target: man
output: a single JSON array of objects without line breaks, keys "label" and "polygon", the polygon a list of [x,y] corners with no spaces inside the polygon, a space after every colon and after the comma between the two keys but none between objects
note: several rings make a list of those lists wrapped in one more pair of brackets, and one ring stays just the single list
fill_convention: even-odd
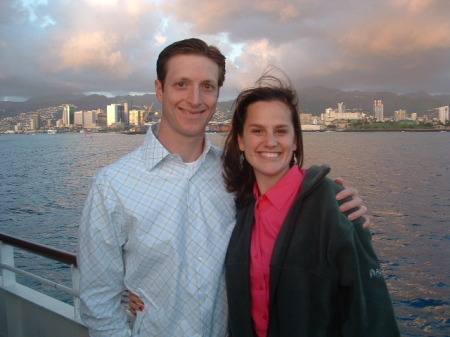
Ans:
[{"label": "man", "polygon": [[[173,43],[162,51],[157,62],[156,94],[162,105],[161,123],[150,128],[142,146],[123,158],[101,170],[94,177],[81,219],[77,257],[81,276],[80,283],[81,315],[92,337],[109,336],[225,336],[227,332],[227,310],[223,263],[230,235],[233,228],[235,211],[233,197],[227,193],[221,179],[221,150],[211,145],[205,137],[205,129],[215,110],[221,86],[225,77],[225,58],[218,49],[197,39],[189,39]],[[125,288],[140,296],[146,307],[137,317],[131,329],[128,325],[126,312],[121,302],[121,293]],[[361,199],[357,197],[345,207],[353,208],[361,205]],[[361,209],[352,215],[357,217],[365,213],[366,209]],[[356,190],[346,189],[344,196],[355,194]]]}]

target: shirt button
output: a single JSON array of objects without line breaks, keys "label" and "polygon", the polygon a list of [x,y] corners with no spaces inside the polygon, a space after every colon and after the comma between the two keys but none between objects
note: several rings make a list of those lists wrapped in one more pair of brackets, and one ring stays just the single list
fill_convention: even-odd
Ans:
[{"label": "shirt button", "polygon": [[210,332],[209,329],[205,329],[203,333],[203,336],[209,336]]},{"label": "shirt button", "polygon": [[268,316],[267,315],[263,315],[263,318],[266,322],[268,320]]}]

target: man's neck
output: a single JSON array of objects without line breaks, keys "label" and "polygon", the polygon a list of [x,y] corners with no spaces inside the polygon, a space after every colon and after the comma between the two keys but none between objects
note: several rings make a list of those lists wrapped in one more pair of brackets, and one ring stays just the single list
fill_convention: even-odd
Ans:
[{"label": "man's neck", "polygon": [[177,154],[181,156],[182,160],[187,163],[196,161],[200,157],[203,152],[205,144],[205,134],[201,137],[188,137],[178,134],[167,134],[167,132],[161,132],[161,125],[158,126],[160,127],[156,130],[155,135],[161,143],[167,150],[173,154]]}]

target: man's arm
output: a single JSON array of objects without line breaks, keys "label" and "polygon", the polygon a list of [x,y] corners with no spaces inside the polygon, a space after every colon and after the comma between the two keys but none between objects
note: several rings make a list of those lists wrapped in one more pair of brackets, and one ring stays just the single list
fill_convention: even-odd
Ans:
[{"label": "man's arm", "polygon": [[[349,220],[354,220],[360,217],[364,217],[364,222],[363,227],[367,228],[370,226],[370,222],[369,217],[364,215],[367,213],[367,207],[363,205],[363,201],[358,192],[357,189],[349,187],[345,187],[345,189],[340,192],[336,195],[336,199],[341,200],[351,196],[351,200],[345,203],[340,206],[340,211],[343,212],[353,209],[355,209],[355,211],[349,214],[348,217]],[[338,178],[334,181],[343,186],[343,179]]]},{"label": "man's arm", "polygon": [[121,294],[124,287],[123,283],[124,271],[120,227],[120,210],[115,204],[113,195],[109,192],[109,188],[97,182],[91,188],[80,220],[77,254],[77,261],[80,274],[80,286],[81,318],[88,328],[91,337],[108,337],[112,336],[125,337],[131,335],[126,313],[121,301]]}]

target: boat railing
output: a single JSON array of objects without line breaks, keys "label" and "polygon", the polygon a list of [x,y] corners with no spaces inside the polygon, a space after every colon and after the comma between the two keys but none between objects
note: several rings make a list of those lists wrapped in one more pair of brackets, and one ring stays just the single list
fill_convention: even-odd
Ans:
[{"label": "boat railing", "polygon": [[[71,295],[73,299],[74,315],[75,320],[80,318],[79,281],[79,273],[76,260],[76,254],[33,242],[13,236],[2,233],[0,233],[0,265],[3,289],[16,284],[16,274],[29,278],[42,284],[60,291]],[[15,266],[14,248],[18,248],[49,259],[57,261],[70,266],[71,270],[72,287],[71,288],[21,269]]]}]

